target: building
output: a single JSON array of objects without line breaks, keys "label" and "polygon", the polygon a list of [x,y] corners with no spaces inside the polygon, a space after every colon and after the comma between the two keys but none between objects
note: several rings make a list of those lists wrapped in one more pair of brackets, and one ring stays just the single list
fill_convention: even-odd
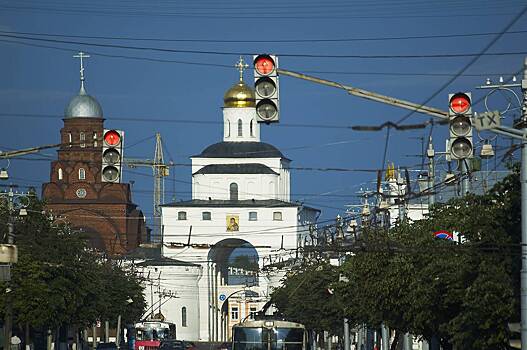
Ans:
[{"label": "building", "polygon": [[137,247],[146,235],[146,229],[144,215],[132,201],[130,185],[119,182],[104,182],[102,176],[102,162],[104,123],[102,107],[97,100],[86,93],[82,58],[87,57],[80,53],[81,61],[81,84],[79,94],[71,99],[66,107],[63,120],[64,125],[60,132],[60,146],[57,160],[51,162],[49,183],[43,184],[42,196],[47,202],[46,207],[56,220],[71,224],[72,229],[80,231],[88,236],[92,246],[112,255],[125,253]]},{"label": "building", "polygon": [[294,258],[308,235],[308,226],[316,221],[320,211],[290,201],[290,160],[275,147],[260,140],[260,125],[256,120],[254,91],[243,82],[243,71],[240,67],[240,80],[225,93],[223,108],[223,140],[207,147],[199,154],[192,157],[192,199],[162,205],[162,224],[163,228],[162,259],[143,262],[143,276],[149,276],[151,290],[146,289],[147,298],[153,304],[160,305],[156,311],[177,324],[179,337],[184,340],[224,341],[229,338],[232,325],[250,317],[268,301],[272,287],[277,286],[283,274],[282,270],[263,272],[265,268],[275,263]]}]

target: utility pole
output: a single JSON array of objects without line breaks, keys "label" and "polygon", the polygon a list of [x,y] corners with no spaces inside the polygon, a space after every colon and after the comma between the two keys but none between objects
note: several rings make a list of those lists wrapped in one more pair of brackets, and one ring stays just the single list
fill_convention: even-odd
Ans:
[{"label": "utility pole", "polygon": [[523,96],[521,127],[524,137],[521,148],[521,204],[521,229],[522,235],[521,246],[522,252],[521,256],[522,260],[521,275],[521,346],[522,350],[527,350],[527,144],[525,139],[525,135],[527,132],[527,58],[525,58],[524,65],[524,74],[521,85]]},{"label": "utility pole", "polygon": [[428,164],[428,187],[429,191],[428,200],[429,209],[435,202],[434,185],[435,187],[435,153],[432,141],[432,137],[430,136],[427,152]]},{"label": "utility pole", "polygon": [[164,202],[164,177],[169,176],[169,167],[173,164],[165,164],[164,160],[163,149],[161,134],[158,132],[156,135],[156,143],[154,155],[154,159],[139,159],[125,158],[124,161],[128,166],[132,168],[140,166],[145,167],[151,167],[153,171],[154,182],[153,205],[154,235],[155,239],[160,241],[162,236],[161,217],[161,206]]}]

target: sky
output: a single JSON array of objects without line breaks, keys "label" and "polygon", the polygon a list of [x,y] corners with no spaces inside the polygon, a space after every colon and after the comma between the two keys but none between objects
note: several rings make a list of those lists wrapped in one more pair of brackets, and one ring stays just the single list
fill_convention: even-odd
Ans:
[{"label": "sky", "polygon": [[[196,0],[119,0],[111,1],[47,0],[0,0],[0,151],[58,143],[64,108],[79,89],[79,60],[71,57],[81,50],[91,56],[85,63],[86,89],[103,107],[106,127],[126,131],[125,157],[153,158],[156,131],[163,136],[165,160],[172,160],[178,165],[165,183],[165,201],[190,199],[190,156],[198,154],[207,146],[222,140],[222,94],[239,79],[234,66],[241,54],[249,62],[253,54],[270,53],[278,55],[280,68],[307,74],[445,110],[448,105],[448,93],[471,90],[474,101],[481,101],[488,91],[475,89],[489,78],[496,83],[501,75],[506,80],[522,71],[527,35],[527,14],[517,18],[525,9],[526,1],[512,0],[373,1],[337,0],[268,0],[264,2]],[[432,135],[435,151],[444,151],[448,126],[435,124],[419,130],[370,132],[354,131],[349,127],[359,125],[379,125],[387,121],[417,124],[430,121],[432,117],[383,104],[354,97],[342,90],[280,75],[280,124],[262,125],[261,140],[279,148],[291,162],[292,199],[322,210],[321,221],[345,214],[347,204],[358,204],[360,190],[374,189],[377,171],[392,162],[398,167],[407,167],[414,179],[422,166],[423,140]],[[11,182],[23,186],[37,186],[49,181],[50,159],[56,157],[56,151],[47,150],[39,154],[0,162],[0,167],[8,167]],[[152,214],[153,177],[149,168],[124,169],[124,181],[133,182],[133,199],[149,218]],[[518,115],[517,102],[509,93],[497,91],[486,101],[490,109],[504,109],[511,100],[511,107],[502,123],[509,126]],[[502,156],[510,146],[510,141],[487,132],[473,135],[479,147],[486,139],[498,144],[497,158],[483,165],[490,168],[503,168]],[[245,81],[252,86],[253,76],[250,67],[245,73]],[[438,159],[438,172],[448,169],[445,160]],[[480,102],[473,107],[478,113],[485,110],[484,103]]]}]

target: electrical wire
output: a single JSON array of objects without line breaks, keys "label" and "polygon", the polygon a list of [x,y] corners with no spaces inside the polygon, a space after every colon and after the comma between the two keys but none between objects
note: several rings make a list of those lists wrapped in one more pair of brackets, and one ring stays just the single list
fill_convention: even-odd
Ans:
[{"label": "electrical wire", "polygon": [[[135,46],[116,44],[109,44],[68,40],[64,40],[6,34],[0,34],[0,37],[14,39],[75,45],[79,46],[110,48],[122,49],[140,51],[147,51],[169,53],[178,53],[208,55],[231,56],[252,56],[254,52],[225,51],[203,50],[177,49],[164,48],[160,47]],[[404,54],[397,55],[393,54],[375,55],[361,55],[357,54],[353,55],[340,54],[342,55],[330,54],[286,53],[276,52],[277,55],[283,57],[306,58],[322,58],[345,59],[412,59],[435,58],[450,58],[473,57],[474,63],[480,56],[497,56],[526,55],[527,51],[488,52],[485,51],[477,53],[460,53],[438,54]],[[525,11],[520,12],[521,17]],[[511,25],[515,23],[515,20]]]},{"label": "electrical wire", "polygon": [[[256,41],[259,43],[319,43],[317,42],[332,43],[374,41],[414,40],[419,39],[446,39],[488,36],[500,34],[497,32],[482,32],[480,33],[437,34],[435,35],[419,35],[399,36],[377,37],[336,38],[304,39],[276,39],[272,40],[260,39]],[[254,38],[245,40],[235,39],[192,39],[188,38],[176,39],[163,39],[156,37],[141,37],[119,36],[103,36],[75,35],[59,33],[40,33],[34,32],[4,31],[0,30],[0,34],[21,35],[43,37],[52,37],[82,39],[109,40],[136,41],[169,42],[211,43],[255,43]],[[518,30],[504,33],[509,35],[516,34],[522,34],[527,33],[527,30]]]}]

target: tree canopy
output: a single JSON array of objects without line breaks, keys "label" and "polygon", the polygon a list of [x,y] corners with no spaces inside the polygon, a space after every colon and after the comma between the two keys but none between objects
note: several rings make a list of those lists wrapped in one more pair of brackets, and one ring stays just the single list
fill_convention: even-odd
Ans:
[{"label": "tree canopy", "polygon": [[[134,273],[117,261],[108,258],[89,248],[86,237],[69,229],[67,225],[54,223],[45,213],[43,203],[33,196],[27,209],[28,213],[27,217],[18,217],[15,221],[16,242],[19,252],[19,262],[12,265],[12,280],[0,285],[2,293],[9,287],[10,292],[0,299],[0,314],[4,313],[8,304],[12,305],[15,325],[27,325],[36,330],[54,329],[66,325],[82,328],[93,325],[97,320],[109,320],[115,324],[118,314],[122,315],[124,322],[132,322],[139,319],[146,306],[140,282]],[[7,231],[8,206],[0,202],[0,236],[4,236]]]},{"label": "tree canopy", "polygon": [[[416,222],[404,221],[389,230],[373,227],[363,227],[358,241],[349,246],[325,246],[322,257],[346,254],[346,259],[340,268],[329,269],[326,262],[311,262],[306,269],[301,267],[285,278],[283,287],[276,289],[272,296],[280,311],[315,330],[317,326],[308,324],[313,316],[320,328],[337,333],[332,327],[340,327],[342,318],[346,316],[351,324],[378,327],[382,323],[399,333],[409,333],[429,339],[435,335],[447,349],[451,345],[464,349],[504,349],[509,339],[508,323],[517,321],[519,313],[520,215],[519,173],[517,168],[487,194],[481,196],[469,195],[432,207],[427,218]],[[439,230],[454,232],[461,238],[458,242],[435,238],[434,233]],[[332,297],[322,294],[323,286],[335,286]],[[325,313],[331,309],[335,313]]]}]

